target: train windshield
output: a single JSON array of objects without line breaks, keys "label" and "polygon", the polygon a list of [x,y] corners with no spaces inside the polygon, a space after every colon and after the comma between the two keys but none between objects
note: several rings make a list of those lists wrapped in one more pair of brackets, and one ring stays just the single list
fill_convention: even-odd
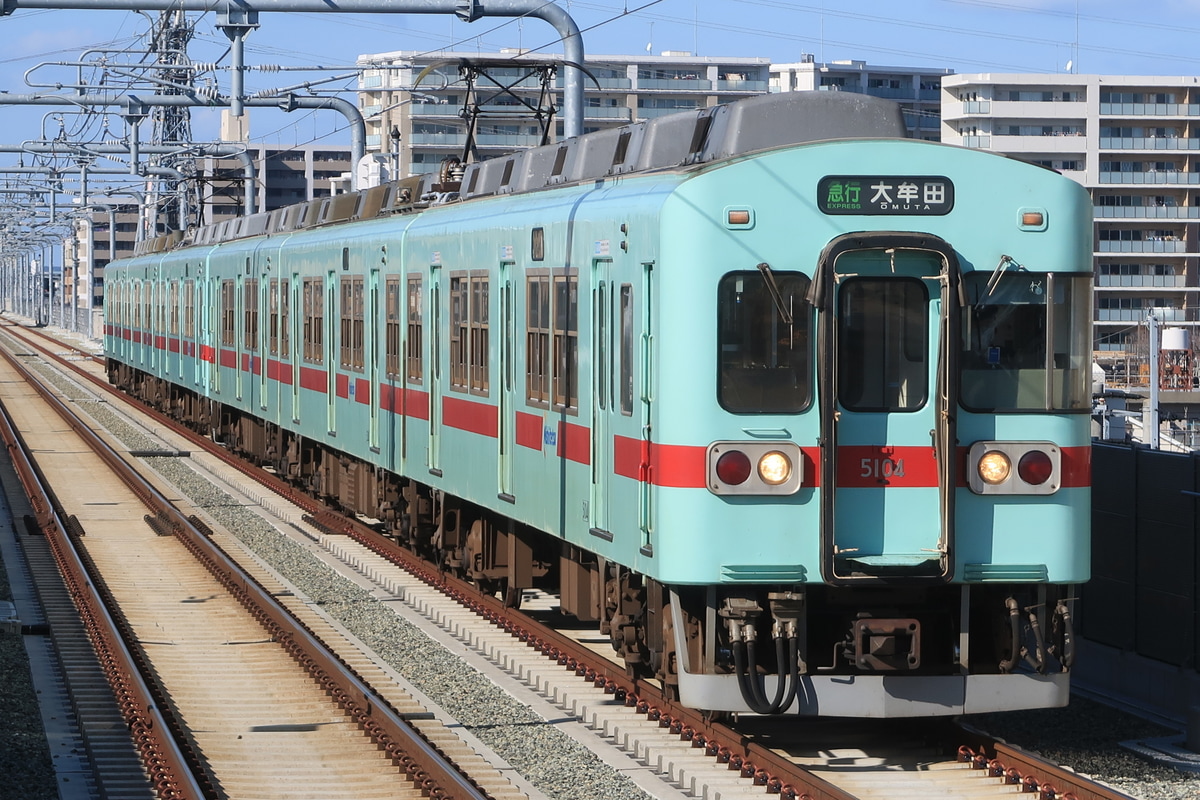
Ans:
[{"label": "train windshield", "polygon": [[960,402],[966,408],[979,411],[1057,411],[1078,412],[1090,410],[1090,275],[1069,275],[1020,271],[1003,272],[989,290],[990,273],[974,273],[963,276],[967,305],[962,316],[962,344]]},{"label": "train windshield", "polygon": [[[810,360],[811,307],[806,298],[810,282],[807,276],[794,272],[737,272],[724,275],[718,287],[718,400],[722,407],[733,413],[792,413],[806,409],[811,397]],[[778,292],[773,294],[767,282],[773,279]]]}]

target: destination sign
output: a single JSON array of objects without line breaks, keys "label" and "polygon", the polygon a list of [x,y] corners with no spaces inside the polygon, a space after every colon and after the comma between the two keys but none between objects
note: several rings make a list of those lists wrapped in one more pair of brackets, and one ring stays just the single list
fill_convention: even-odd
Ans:
[{"label": "destination sign", "polygon": [[818,184],[818,207],[826,215],[946,215],[952,210],[954,202],[954,187],[950,179],[940,176],[835,175],[822,177]]}]

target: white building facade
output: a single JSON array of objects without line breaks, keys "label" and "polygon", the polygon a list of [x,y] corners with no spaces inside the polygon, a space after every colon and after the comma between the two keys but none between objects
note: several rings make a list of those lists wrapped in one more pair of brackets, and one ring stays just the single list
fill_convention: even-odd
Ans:
[{"label": "white building facade", "polygon": [[1090,190],[1095,208],[1095,347],[1114,356],[1138,350],[1143,324],[1151,311],[1168,326],[1189,330],[1194,342],[1200,313],[1200,78],[1055,74],[957,74],[944,78],[941,108],[943,142],[988,150],[1032,161],[1062,172]]},{"label": "white building facade", "polygon": [[[555,65],[562,57],[508,50],[497,53],[431,53],[398,51],[360,56],[357,63],[365,68],[360,77],[359,105],[366,121],[366,150],[375,153],[400,177],[437,171],[448,157],[462,157],[468,136],[462,114],[468,86],[459,75],[459,62],[491,62],[488,72],[499,82],[512,84],[510,93],[500,92],[488,80],[477,83],[475,98],[483,107],[474,139],[480,161],[541,143],[541,129],[528,110],[538,106],[542,84],[523,64]],[[770,59],[698,57],[685,53],[667,52],[657,56],[590,56],[584,67],[584,133],[689,109],[708,107],[768,92]],[[562,108],[563,73],[559,69],[549,88],[552,106]],[[562,124],[557,119],[549,141],[562,138]]]}]

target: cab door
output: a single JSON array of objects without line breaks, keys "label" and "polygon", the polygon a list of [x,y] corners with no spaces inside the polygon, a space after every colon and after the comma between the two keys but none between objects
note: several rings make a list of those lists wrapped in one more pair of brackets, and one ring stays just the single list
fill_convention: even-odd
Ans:
[{"label": "cab door", "polygon": [[952,506],[955,487],[953,421],[957,400],[953,394],[956,339],[948,332],[957,330],[957,264],[949,247],[930,249],[926,244],[933,237],[880,233],[878,243],[861,234],[827,250],[819,271],[825,294],[819,308],[826,347],[820,348],[821,409],[824,447],[821,479],[823,570],[829,582],[917,580],[942,581],[951,576]]}]

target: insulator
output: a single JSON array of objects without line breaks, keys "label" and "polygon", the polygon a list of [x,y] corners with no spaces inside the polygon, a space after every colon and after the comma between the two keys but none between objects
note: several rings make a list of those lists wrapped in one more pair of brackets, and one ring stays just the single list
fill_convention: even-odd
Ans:
[{"label": "insulator", "polygon": [[253,67],[255,70],[263,72],[280,72],[283,68],[277,64],[263,64]]}]

